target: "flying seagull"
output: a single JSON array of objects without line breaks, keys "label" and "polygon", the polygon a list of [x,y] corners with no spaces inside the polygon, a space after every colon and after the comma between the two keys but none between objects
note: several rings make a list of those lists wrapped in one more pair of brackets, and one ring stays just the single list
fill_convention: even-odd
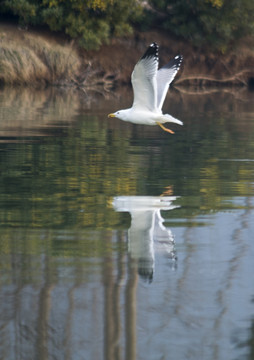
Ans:
[{"label": "flying seagull", "polygon": [[173,134],[173,131],[163,126],[163,123],[170,122],[183,125],[182,121],[175,118],[168,114],[163,114],[161,110],[170,84],[173,80],[183,60],[183,56],[178,55],[164,66],[158,70],[158,46],[154,41],[148,48],[144,54],[140,59],[135,66],[131,76],[131,80],[134,94],[134,100],[131,108],[117,111],[108,115],[108,117],[115,117],[122,120],[138,124],[151,125],[159,125],[164,130]]}]

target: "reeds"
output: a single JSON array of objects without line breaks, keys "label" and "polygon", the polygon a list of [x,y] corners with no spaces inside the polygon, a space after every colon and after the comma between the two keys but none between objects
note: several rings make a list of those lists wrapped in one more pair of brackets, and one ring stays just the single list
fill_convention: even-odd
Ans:
[{"label": "reeds", "polygon": [[48,40],[37,34],[31,34],[28,32],[23,33],[21,38],[20,34],[16,36],[11,33],[5,32],[0,34],[0,82],[4,84],[22,84],[36,86],[51,84],[54,85],[68,85],[75,80],[78,75],[81,64],[80,59],[77,53],[70,44],[61,45],[52,40]]}]

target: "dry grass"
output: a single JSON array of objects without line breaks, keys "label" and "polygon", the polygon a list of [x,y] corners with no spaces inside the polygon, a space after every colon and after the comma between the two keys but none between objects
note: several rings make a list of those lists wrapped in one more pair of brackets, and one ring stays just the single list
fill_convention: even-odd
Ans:
[{"label": "dry grass", "polygon": [[61,45],[50,39],[47,39],[37,34],[22,31],[20,35],[20,31],[2,31],[0,30],[0,82],[6,84],[23,84],[36,86],[49,84],[58,85],[67,85],[74,81],[78,75],[81,64],[80,59],[77,53],[73,48],[71,44],[67,44]]}]

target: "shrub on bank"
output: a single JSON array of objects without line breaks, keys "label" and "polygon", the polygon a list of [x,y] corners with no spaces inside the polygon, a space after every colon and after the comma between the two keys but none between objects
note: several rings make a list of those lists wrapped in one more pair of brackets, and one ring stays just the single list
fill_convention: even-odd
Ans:
[{"label": "shrub on bank", "polygon": [[137,21],[142,12],[142,8],[138,1],[134,0],[77,0],[73,1],[51,0],[0,0],[0,13],[8,13],[17,16],[23,25],[48,25],[52,31],[63,31],[71,37],[76,38],[81,46],[87,49],[93,49],[98,48],[101,44],[106,42],[111,36],[120,36],[128,34],[132,31],[131,22]]},{"label": "shrub on bank", "polygon": [[194,45],[199,47],[209,46],[207,47],[225,52],[231,44],[247,35],[254,34],[254,0],[188,0],[190,1],[180,0],[175,1],[169,0],[149,0],[153,11],[150,11],[150,20],[157,24],[159,20],[159,26],[178,36],[184,37]]},{"label": "shrub on bank", "polygon": [[121,36],[131,33],[133,25],[138,26],[142,29],[149,29],[154,26],[165,29],[178,36],[186,39],[191,43],[197,46],[204,46],[224,52],[238,39],[245,36],[254,34],[254,0],[148,0],[144,1],[140,0],[34,0],[0,0],[0,14],[7,14],[18,17],[19,21],[24,25],[46,25],[53,31],[63,31],[72,38],[78,39],[79,44],[86,49],[94,49],[106,42],[113,36]]}]

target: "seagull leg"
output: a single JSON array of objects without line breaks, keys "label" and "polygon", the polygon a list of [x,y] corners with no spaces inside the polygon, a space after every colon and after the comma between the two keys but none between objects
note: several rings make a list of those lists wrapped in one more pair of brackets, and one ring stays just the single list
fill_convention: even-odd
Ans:
[{"label": "seagull leg", "polygon": [[162,123],[157,122],[157,126],[158,124],[163,130],[172,134],[174,134],[174,131],[173,131],[169,129],[168,129],[161,124]]}]

